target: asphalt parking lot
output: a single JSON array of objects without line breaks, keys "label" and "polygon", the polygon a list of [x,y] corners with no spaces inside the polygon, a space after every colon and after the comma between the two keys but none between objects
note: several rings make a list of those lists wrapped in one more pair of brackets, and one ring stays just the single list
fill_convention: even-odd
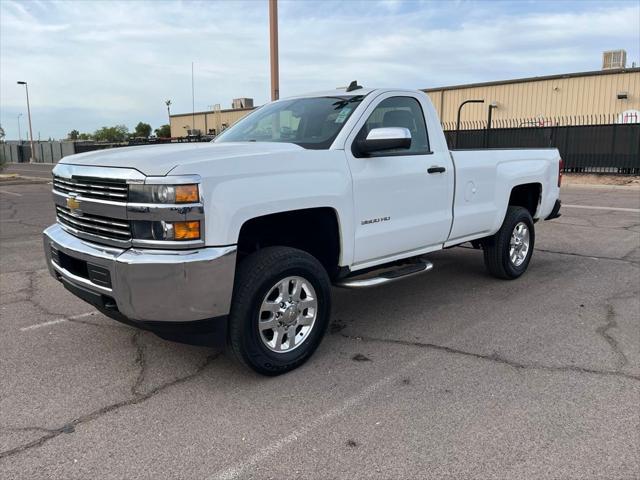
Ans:
[{"label": "asphalt parking lot", "polygon": [[336,478],[580,478],[632,479],[640,476],[640,189],[627,188],[563,187],[563,217],[537,225],[536,251],[527,274],[515,282],[500,281],[485,274],[480,252],[457,247],[430,256],[435,266],[431,273],[374,290],[360,291],[336,290],[332,328],[312,360],[292,374],[266,379],[241,368],[221,351],[172,343],[107,319],[67,292],[45,269],[40,232],[54,220],[48,184],[0,186],[0,479],[172,478],[241,479]]}]

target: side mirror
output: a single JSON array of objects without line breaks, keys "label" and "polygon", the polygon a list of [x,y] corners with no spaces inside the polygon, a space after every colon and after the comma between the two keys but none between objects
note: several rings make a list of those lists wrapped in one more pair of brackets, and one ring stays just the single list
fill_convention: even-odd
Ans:
[{"label": "side mirror", "polygon": [[374,128],[367,135],[366,139],[357,141],[357,147],[360,152],[365,154],[395,149],[406,148],[410,148],[412,139],[409,129],[401,127],[385,127],[381,128]]}]

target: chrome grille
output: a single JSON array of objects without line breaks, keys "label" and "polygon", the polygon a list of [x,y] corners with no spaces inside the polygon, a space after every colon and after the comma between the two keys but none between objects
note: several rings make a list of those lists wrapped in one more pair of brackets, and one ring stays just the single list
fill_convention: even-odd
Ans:
[{"label": "chrome grille", "polygon": [[67,178],[53,175],[53,189],[66,194],[76,194],[82,197],[123,202],[127,202],[128,186],[124,180],[98,178],[92,177],[79,177]]},{"label": "chrome grille", "polygon": [[117,219],[87,214],[78,215],[77,213],[72,214],[71,210],[57,205],[56,207],[57,219],[60,224],[71,228],[77,231],[121,241],[126,241],[131,240],[131,228],[129,220]]}]

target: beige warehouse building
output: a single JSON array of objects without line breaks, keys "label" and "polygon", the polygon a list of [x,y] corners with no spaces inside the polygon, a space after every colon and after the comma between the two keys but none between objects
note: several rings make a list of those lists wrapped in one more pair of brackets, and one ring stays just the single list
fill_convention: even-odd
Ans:
[{"label": "beige warehouse building", "polygon": [[219,133],[253,110],[253,107],[238,108],[215,110],[183,114],[171,115],[170,117],[171,137],[186,137],[191,130],[199,130],[201,134],[206,135],[206,134],[215,135]]},{"label": "beige warehouse building", "polygon": [[[538,126],[563,124],[574,125],[625,123],[640,123],[640,68],[611,68],[607,65],[603,70],[507,80],[432,88],[423,90],[431,99],[446,129],[454,129],[459,106],[464,101],[474,99],[484,100],[484,104],[466,104],[461,112],[462,128],[486,128],[489,108],[492,104],[492,123],[494,127],[505,123],[509,126]],[[217,134],[253,110],[253,101],[249,99],[234,99],[232,109],[171,115],[171,137],[186,137],[191,130],[198,130],[203,134]]]},{"label": "beige warehouse building", "polygon": [[483,99],[485,104],[468,104],[464,106],[461,115],[461,121],[486,125],[490,103],[496,105],[492,112],[492,120],[512,120],[522,121],[540,119],[552,119],[574,117],[580,117],[580,124],[600,123],[604,119],[616,118],[619,123],[631,123],[640,122],[640,68],[619,68],[596,71],[565,74],[425,89],[447,129],[455,125],[458,108],[463,101],[473,99]]}]

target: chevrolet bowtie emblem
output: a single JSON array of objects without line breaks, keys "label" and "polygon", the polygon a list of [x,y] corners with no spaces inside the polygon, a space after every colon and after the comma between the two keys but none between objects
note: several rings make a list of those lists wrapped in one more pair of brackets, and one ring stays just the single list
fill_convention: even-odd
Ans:
[{"label": "chevrolet bowtie emblem", "polygon": [[79,209],[80,205],[80,203],[76,198],[72,197],[68,197],[66,201],[67,206],[71,211]]}]

